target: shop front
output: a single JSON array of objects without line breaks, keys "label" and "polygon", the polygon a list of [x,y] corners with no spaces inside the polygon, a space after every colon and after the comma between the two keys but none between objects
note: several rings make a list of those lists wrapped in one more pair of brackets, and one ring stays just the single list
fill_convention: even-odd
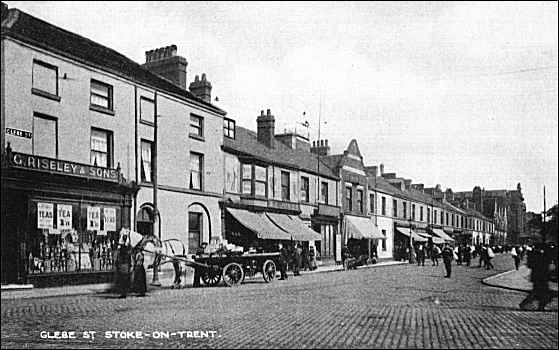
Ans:
[{"label": "shop front", "polygon": [[130,208],[137,189],[134,183],[126,183],[118,169],[109,169],[14,152],[8,148],[2,163],[2,283],[28,283],[38,287],[105,282],[111,280],[120,228],[130,228]]}]

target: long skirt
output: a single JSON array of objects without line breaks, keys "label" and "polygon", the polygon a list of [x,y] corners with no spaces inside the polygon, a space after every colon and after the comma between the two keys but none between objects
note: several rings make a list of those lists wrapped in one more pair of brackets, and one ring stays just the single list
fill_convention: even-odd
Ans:
[{"label": "long skirt", "polygon": [[145,269],[143,265],[139,265],[134,267],[134,277],[133,281],[132,290],[134,292],[142,295],[146,293],[147,289],[146,280],[146,274]]}]

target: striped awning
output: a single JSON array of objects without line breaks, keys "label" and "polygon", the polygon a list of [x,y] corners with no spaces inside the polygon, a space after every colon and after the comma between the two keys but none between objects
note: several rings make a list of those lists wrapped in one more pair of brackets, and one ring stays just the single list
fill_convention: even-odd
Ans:
[{"label": "striped awning", "polygon": [[434,228],[435,229],[431,229],[434,234],[442,239],[447,242],[453,242],[454,240],[453,238],[447,235],[444,231],[440,229]]},{"label": "striped awning", "polygon": [[275,224],[282,229],[290,234],[293,240],[300,241],[312,241],[321,240],[321,235],[311,229],[303,223],[301,219],[296,216],[292,215],[281,214],[275,213],[266,213],[266,216]]},{"label": "striped awning", "polygon": [[419,235],[415,232],[409,228],[396,227],[397,231],[404,235],[408,237],[410,236],[410,232],[411,230],[411,234],[414,241],[422,242],[426,242],[428,239],[423,237]]},{"label": "striped awning", "polygon": [[378,227],[374,224],[370,218],[361,217],[346,215],[345,218],[345,223],[347,238],[364,239],[385,239],[385,236],[380,233]]},{"label": "striped awning", "polygon": [[238,222],[249,230],[256,234],[258,238],[262,239],[283,240],[291,240],[291,235],[278,227],[263,213],[257,213],[241,209],[227,208],[227,210]]},{"label": "striped awning", "polygon": [[445,242],[443,239],[437,236],[433,236],[425,232],[421,232],[420,231],[416,232],[418,235],[423,237],[427,239],[428,241],[431,237],[433,243],[436,244],[444,244]]}]

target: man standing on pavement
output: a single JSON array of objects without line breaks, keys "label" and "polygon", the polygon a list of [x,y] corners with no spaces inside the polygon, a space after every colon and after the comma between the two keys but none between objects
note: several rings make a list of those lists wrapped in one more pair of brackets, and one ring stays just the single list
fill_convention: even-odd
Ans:
[{"label": "man standing on pavement", "polygon": [[[201,268],[195,267],[194,272],[193,287],[200,287]],[[197,257],[202,257],[205,253],[206,248],[208,244],[204,242],[196,249],[196,253],[195,251]]]},{"label": "man standing on pavement", "polygon": [[466,266],[470,266],[471,260],[471,248],[469,244],[465,244],[467,245],[463,248],[463,252],[464,262],[466,265]]},{"label": "man standing on pavement", "polygon": [[512,247],[511,252],[511,256],[513,257],[514,261],[515,268],[518,272],[519,269],[520,261],[520,255],[518,251],[517,247]]},{"label": "man standing on pavement", "polygon": [[526,306],[535,300],[538,300],[538,311],[544,311],[546,305],[551,301],[552,297],[548,284],[549,272],[549,266],[550,262],[549,255],[546,251],[543,243],[539,243],[533,250],[528,252],[527,261],[527,265],[531,270],[531,280],[533,284],[532,292],[521,302],[519,306],[521,310],[526,310]]},{"label": "man standing on pavement", "polygon": [[302,259],[302,250],[299,244],[296,244],[294,252],[294,276],[298,276],[300,275],[300,271]]},{"label": "man standing on pavement", "polygon": [[418,245],[417,254],[417,262],[418,266],[424,266],[425,258],[425,249],[423,245],[421,244]]},{"label": "man standing on pavement", "polygon": [[450,278],[451,276],[451,264],[453,257],[453,252],[449,245],[445,243],[442,253],[443,261],[445,266],[446,274],[445,278]]},{"label": "man standing on pavement", "polygon": [[287,267],[289,256],[289,254],[287,250],[283,245],[284,244],[279,243],[278,245],[278,249],[280,253],[279,262],[280,275],[280,280],[285,280],[288,278],[287,273]]}]

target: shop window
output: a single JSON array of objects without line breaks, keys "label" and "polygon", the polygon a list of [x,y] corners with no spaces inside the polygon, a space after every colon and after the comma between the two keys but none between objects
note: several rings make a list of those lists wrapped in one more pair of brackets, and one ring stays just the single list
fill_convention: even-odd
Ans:
[{"label": "shop window", "polygon": [[152,160],[153,152],[153,143],[149,141],[142,140],[141,143],[141,181],[144,182],[148,182],[148,183],[152,182],[153,166]]},{"label": "shop window", "polygon": [[326,182],[322,182],[321,185],[321,195],[322,201],[324,204],[328,204],[328,183]]},{"label": "shop window", "polygon": [[288,172],[282,171],[281,174],[281,190],[282,200],[287,201],[291,200],[290,199],[290,173]]},{"label": "shop window", "polygon": [[188,254],[195,254],[197,250],[200,246],[202,234],[202,213],[197,213],[189,212],[189,224],[188,233],[189,231],[188,240]]},{"label": "shop window", "polygon": [[224,118],[224,136],[228,137],[229,138],[235,139],[235,121],[231,119],[227,118]]},{"label": "shop window", "polygon": [[352,187],[350,186],[346,186],[345,191],[346,193],[345,198],[346,204],[345,202],[347,211],[352,211],[353,209]]},{"label": "shop window", "polygon": [[95,166],[108,168],[112,167],[112,132],[100,129],[92,128],[91,131],[91,155],[90,159],[91,165]]},{"label": "shop window", "polygon": [[149,124],[153,124],[155,120],[155,108],[154,101],[145,97],[141,97],[140,100],[140,120]]},{"label": "shop window", "polygon": [[382,243],[382,251],[385,252],[386,250],[386,230],[382,230],[382,234],[384,237],[385,238],[380,241],[382,241],[381,245]]},{"label": "shop window", "polygon": [[58,93],[58,69],[56,66],[37,60],[33,60],[32,77],[32,92],[35,94],[50,98],[57,99],[59,100]]},{"label": "shop window", "polygon": [[57,152],[58,148],[57,139],[57,119],[55,118],[36,113],[35,112],[33,120],[33,154],[35,155],[53,158],[57,158]]},{"label": "shop window", "polygon": [[190,165],[189,188],[191,189],[198,190],[202,190],[203,176],[203,156],[204,155],[192,152],[190,154]]},{"label": "shop window", "polygon": [[113,111],[113,87],[110,85],[93,79],[91,80],[90,101],[90,105],[93,107],[98,107],[106,110]]},{"label": "shop window", "polygon": [[203,138],[204,134],[203,127],[204,123],[203,122],[203,117],[198,116],[191,114],[190,117],[190,131],[189,135],[190,137],[199,138]]},{"label": "shop window", "polygon": [[307,177],[301,177],[301,192],[300,194],[301,198],[300,200],[304,202],[308,202],[310,201],[309,194],[309,178]]}]

